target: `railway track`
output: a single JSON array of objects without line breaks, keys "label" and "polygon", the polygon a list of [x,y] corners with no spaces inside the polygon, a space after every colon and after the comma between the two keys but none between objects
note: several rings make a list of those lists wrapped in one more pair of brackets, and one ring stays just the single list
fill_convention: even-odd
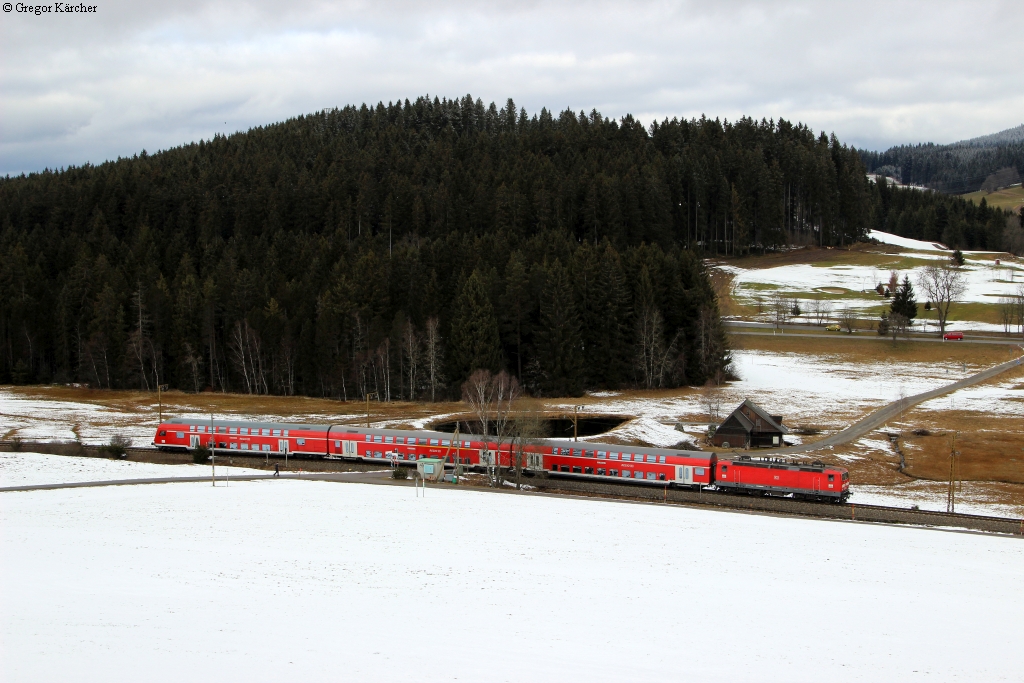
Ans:
[{"label": "railway track", "polygon": [[[957,528],[1019,536],[1024,536],[1024,519],[931,511],[852,503],[822,503],[779,497],[761,497],[707,490],[676,489],[667,486],[569,479],[545,474],[538,476],[528,476],[525,483],[543,493],[616,498],[648,502],[660,502],[712,508],[749,511],[810,518]],[[297,469],[308,473],[325,472],[355,472],[381,469],[381,464],[289,455],[288,461],[298,463],[288,470]],[[128,448],[128,460],[172,464],[192,462],[190,454],[161,451],[154,448]],[[218,456],[225,465],[225,459],[240,467],[259,468],[284,463],[285,458],[278,456],[246,456],[231,454]],[[63,454],[60,450],[68,444],[32,444],[22,444],[22,449]],[[78,454],[90,457],[104,457],[103,447],[77,444]],[[0,441],[0,450],[10,451],[12,443]]]}]

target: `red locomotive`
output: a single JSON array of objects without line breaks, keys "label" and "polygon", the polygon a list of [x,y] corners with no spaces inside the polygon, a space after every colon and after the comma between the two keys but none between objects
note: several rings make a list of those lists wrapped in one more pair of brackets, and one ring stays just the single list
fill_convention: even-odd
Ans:
[{"label": "red locomotive", "polygon": [[[524,447],[521,464],[528,473],[545,473],[551,476],[593,479],[612,479],[650,485],[669,485],[694,488],[715,485],[722,489],[843,501],[849,494],[847,470],[820,465],[795,465],[772,461],[772,466],[742,456],[735,460],[720,460],[712,453],[548,439],[533,442]],[[166,450],[184,450],[201,446],[243,455],[326,457],[381,462],[414,462],[422,457],[444,458],[447,462],[470,468],[512,465],[513,453],[509,442],[498,444],[475,435],[458,436],[441,432],[359,428],[348,425],[267,423],[179,418],[167,421],[158,426],[153,445]]]},{"label": "red locomotive", "polygon": [[753,459],[749,456],[740,456],[736,459],[718,460],[716,470],[716,487],[724,490],[765,495],[784,495],[791,494],[796,498],[823,500],[845,501],[850,495],[848,470],[841,468],[828,466],[819,461],[808,464],[786,461],[779,458],[761,458]]}]

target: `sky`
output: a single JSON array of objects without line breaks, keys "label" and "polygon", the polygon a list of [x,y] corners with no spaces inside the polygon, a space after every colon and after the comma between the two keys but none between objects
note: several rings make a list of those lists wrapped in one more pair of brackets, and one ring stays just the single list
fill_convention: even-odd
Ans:
[{"label": "sky", "polygon": [[25,12],[21,3],[4,4],[0,19],[0,175],[92,163],[209,138],[327,108],[410,99],[420,95],[481,98],[486,103],[512,100],[532,114],[541,109],[597,111],[614,119],[629,113],[646,123],[671,117],[760,118],[797,120],[860,148],[884,149],[894,144],[930,141],[945,143],[1003,130],[1024,122],[1024,95],[1019,68],[1022,44],[1014,2],[789,1],[617,2],[435,0],[431,2],[205,1],[85,0],[96,8],[87,13]]}]

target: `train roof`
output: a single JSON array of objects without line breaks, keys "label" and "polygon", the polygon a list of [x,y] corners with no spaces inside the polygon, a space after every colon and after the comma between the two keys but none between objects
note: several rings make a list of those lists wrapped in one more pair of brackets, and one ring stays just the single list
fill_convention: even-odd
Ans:
[{"label": "train roof", "polygon": [[796,461],[788,461],[782,458],[767,456],[760,458],[743,455],[734,459],[730,458],[720,459],[720,463],[738,466],[814,472],[822,472],[829,470],[846,471],[845,468],[835,466],[819,461],[808,463]]},{"label": "train roof", "polygon": [[[405,429],[369,428],[343,423],[328,423],[318,424],[300,423],[266,422],[248,420],[229,420],[179,417],[165,420],[164,424],[175,424],[205,426],[211,425],[229,427],[253,427],[271,429],[287,429],[291,431],[326,431],[330,429],[336,433],[375,434],[407,437],[411,436],[446,439],[453,439],[453,433],[424,429]],[[695,458],[707,458],[715,454],[709,452],[672,449],[654,447],[556,439],[537,439],[532,442],[554,447],[591,450],[603,450],[613,452],[639,452],[656,455],[682,455]],[[483,435],[468,434],[460,434],[460,440],[483,441]]]}]

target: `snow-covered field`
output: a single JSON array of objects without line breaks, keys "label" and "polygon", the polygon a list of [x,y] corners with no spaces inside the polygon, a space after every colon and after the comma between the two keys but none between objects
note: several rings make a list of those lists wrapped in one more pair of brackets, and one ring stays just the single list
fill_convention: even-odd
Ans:
[{"label": "snow-covered field", "polygon": [[[835,298],[833,316],[843,305],[862,312],[887,302],[873,292],[877,284],[889,282],[890,269],[884,265],[843,265],[821,266],[810,264],[792,264],[760,269],[750,269],[728,264],[715,267],[733,274],[734,296],[742,303],[753,304],[756,296],[767,301],[766,287],[798,298],[830,298],[830,287],[863,294],[855,298]],[[1018,295],[1024,290],[1024,260],[1002,258],[997,266],[994,257],[987,252],[966,252],[966,263],[961,269],[965,276],[966,290],[960,302],[998,304],[1002,298]],[[940,249],[932,244],[872,231],[871,236],[884,242],[919,251],[907,255],[920,260],[942,260],[947,258],[951,251]],[[1003,325],[969,320],[950,322],[951,329],[975,331],[1003,332]],[[924,265],[899,271],[900,277],[909,276],[915,288]],[[917,291],[919,303],[924,304],[922,292]],[[922,315],[917,322],[924,325],[926,316]],[[808,317],[810,311],[804,311],[804,318]]]},{"label": "snow-covered field", "polygon": [[244,482],[222,489],[193,483],[0,494],[0,601],[3,605],[0,650],[4,681],[287,681],[291,680],[664,681],[1018,681],[1024,668],[1024,593],[1018,590],[1024,547],[1019,539],[854,523],[818,521],[593,500],[558,499],[434,488],[418,499],[412,488],[287,481]]},{"label": "snow-covered field", "polygon": [[212,472],[216,477],[238,476],[253,474],[266,475],[267,471],[234,467],[228,468],[194,464],[168,465],[85,457],[75,457],[33,453],[18,452],[14,453],[0,453],[0,488],[7,487],[40,485],[47,484],[173,477],[209,476]]},{"label": "snow-covered field", "polygon": [[[893,486],[856,485],[850,498],[850,503],[909,508],[915,505],[922,510],[946,512],[946,483],[919,480]],[[972,482],[965,482],[959,487],[955,501],[955,511],[960,513],[989,516],[1020,518],[1024,517],[1024,506],[992,502],[992,491],[983,484]]]}]

